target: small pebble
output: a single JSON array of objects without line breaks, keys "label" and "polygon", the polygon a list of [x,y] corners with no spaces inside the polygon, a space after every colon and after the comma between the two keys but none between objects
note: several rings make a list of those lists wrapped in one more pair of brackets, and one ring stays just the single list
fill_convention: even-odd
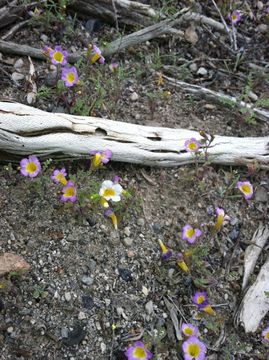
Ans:
[{"label": "small pebble", "polygon": [[94,280],[93,279],[92,277],[84,275],[81,280],[83,284],[84,284],[88,286],[92,285]]},{"label": "small pebble", "polygon": [[11,76],[12,80],[16,81],[23,80],[25,76],[22,74],[17,72],[13,72]]},{"label": "small pebble", "polygon": [[122,279],[123,280],[127,282],[132,281],[132,274],[130,270],[125,268],[118,268],[119,274],[119,275]]},{"label": "small pebble", "polygon": [[70,292],[66,292],[64,295],[66,301],[69,302],[70,301],[72,297]]},{"label": "small pebble", "polygon": [[129,237],[125,237],[123,240],[124,245],[128,247],[130,247],[133,243],[133,239],[132,239]]},{"label": "small pebble", "polygon": [[148,296],[149,292],[148,288],[147,288],[144,286],[142,286],[142,293],[146,296]]},{"label": "small pebble", "polygon": [[90,310],[95,306],[94,301],[91,296],[87,295],[83,295],[85,296],[82,296],[82,301],[84,308],[87,308],[85,309]]},{"label": "small pebble", "polygon": [[198,68],[197,64],[195,63],[191,63],[193,64],[190,64],[189,68],[192,72],[196,73]]},{"label": "small pebble", "polygon": [[258,100],[258,96],[254,93],[255,92],[249,91],[248,96],[251,100],[256,101]]},{"label": "small pebble", "polygon": [[101,351],[103,355],[106,351],[106,344],[102,342],[100,345]]},{"label": "small pebble", "polygon": [[130,97],[131,101],[135,102],[136,101],[138,100],[139,96],[136,92],[133,92]]},{"label": "small pebble", "polygon": [[142,226],[146,225],[145,224],[145,220],[143,218],[139,218],[137,221],[137,225]]},{"label": "small pebble", "polygon": [[61,337],[63,338],[67,338],[68,336],[68,332],[69,334],[68,328],[65,327],[61,329]]},{"label": "small pebble", "polygon": [[125,227],[123,231],[124,231],[124,233],[128,238],[131,234],[130,227]]},{"label": "small pebble", "polygon": [[259,25],[258,25],[256,29],[257,29],[257,31],[264,34],[265,33],[267,33],[268,29],[268,25],[266,24],[261,24]]},{"label": "small pebble", "polygon": [[150,299],[150,301],[146,303],[145,308],[149,316],[150,315],[153,313],[154,310],[153,307],[153,303]]},{"label": "small pebble", "polygon": [[208,72],[207,71],[204,67],[200,67],[197,72],[197,74],[202,76],[206,76]]},{"label": "small pebble", "polygon": [[8,326],[7,331],[10,335],[13,331],[14,330],[13,327],[9,327]]},{"label": "small pebble", "polygon": [[87,318],[87,316],[84,312],[80,311],[78,315],[78,320],[83,320]]},{"label": "small pebble", "polygon": [[24,64],[23,60],[21,58],[19,59],[15,62],[14,67],[16,69],[22,68]]},{"label": "small pebble", "polygon": [[40,38],[44,43],[48,43],[48,39],[49,40],[47,35],[43,34],[41,34]]}]

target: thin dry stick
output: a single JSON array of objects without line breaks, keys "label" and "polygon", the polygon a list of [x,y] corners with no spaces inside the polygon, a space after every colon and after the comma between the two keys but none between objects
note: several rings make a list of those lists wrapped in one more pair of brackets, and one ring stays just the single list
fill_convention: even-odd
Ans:
[{"label": "thin dry stick", "polygon": [[114,10],[115,18],[115,23],[117,32],[119,32],[119,27],[118,18],[117,11],[116,7],[115,2],[116,1],[112,0],[113,12]]},{"label": "thin dry stick", "polygon": [[233,46],[236,51],[235,47],[234,40],[230,30],[223,16],[222,15],[222,14],[215,1],[213,0],[212,1],[212,2],[217,11],[218,12],[223,24],[225,28],[227,33],[228,33],[231,43]]},{"label": "thin dry stick", "polygon": [[28,20],[25,20],[21,22],[20,22],[11,28],[6,34],[1,37],[2,40],[7,40],[11,38],[16,32],[27,24],[30,20],[31,19],[26,19]]}]

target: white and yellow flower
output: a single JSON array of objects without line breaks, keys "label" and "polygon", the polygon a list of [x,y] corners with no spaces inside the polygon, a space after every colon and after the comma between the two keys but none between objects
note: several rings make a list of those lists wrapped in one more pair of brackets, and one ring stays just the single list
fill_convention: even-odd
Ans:
[{"label": "white and yellow flower", "polygon": [[118,202],[121,200],[121,195],[123,191],[123,189],[121,185],[117,183],[116,184],[109,180],[105,180],[102,184],[100,189],[99,194],[101,197],[107,201]]}]

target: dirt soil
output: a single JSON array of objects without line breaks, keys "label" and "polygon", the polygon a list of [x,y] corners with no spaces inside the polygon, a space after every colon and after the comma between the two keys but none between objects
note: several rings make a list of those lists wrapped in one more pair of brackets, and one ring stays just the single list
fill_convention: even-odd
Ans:
[{"label": "dirt soil", "polygon": [[[0,360],[31,359],[50,360],[73,359],[117,360],[126,359],[124,351],[135,340],[141,339],[158,360],[183,359],[182,342],[177,339],[175,317],[181,322],[190,322],[199,327],[202,341],[207,345],[207,359],[216,360],[244,359],[261,360],[268,359],[268,346],[261,341],[261,331],[268,326],[268,314],[255,334],[246,334],[241,326],[236,324],[235,319],[243,295],[241,290],[244,254],[259,224],[266,225],[268,221],[269,180],[267,171],[256,166],[245,168],[214,166],[210,164],[169,169],[151,168],[111,162],[104,168],[89,174],[89,161],[70,160],[62,163],[51,161],[40,180],[24,178],[19,172],[17,163],[2,163],[0,170],[0,253],[12,252],[23,257],[30,264],[30,270],[24,273],[12,273],[0,279]],[[264,99],[268,97],[268,47],[269,23],[264,14],[266,2],[261,10],[255,3],[238,1],[243,16],[237,30],[245,37],[252,38],[250,44],[238,38],[238,46],[244,48],[244,55],[239,65],[235,54],[228,50],[229,40],[226,34],[213,34],[203,25],[195,26],[199,41],[194,45],[187,41],[169,36],[130,48],[106,61],[105,65],[78,65],[82,86],[72,92],[57,93],[55,69],[49,62],[41,62],[33,59],[38,96],[33,106],[51,112],[61,112],[97,116],[144,125],[203,130],[207,133],[242,137],[268,135],[269,125],[240,112],[226,104],[218,105],[192,96],[160,79],[159,72],[187,82],[196,84],[252,102],[253,98]],[[48,23],[46,12],[14,34],[11,41],[36,47],[61,45],[71,53],[84,51],[87,43],[104,44],[120,36],[115,28],[94,19],[94,31],[87,30],[87,21],[67,15],[63,23],[55,13]],[[80,209],[78,205],[64,205],[59,200],[59,188],[50,179],[53,168],[63,166],[75,178],[78,188],[90,187],[116,175],[120,176],[122,186],[133,194],[119,224],[119,229],[115,230],[100,208]],[[2,100],[16,101],[27,104],[29,60],[23,56],[18,67],[19,57],[2,54],[0,60],[2,68],[0,86]],[[193,254],[188,261],[191,274],[182,273],[173,256],[169,261],[162,261],[158,240],[162,240],[174,253],[191,250]],[[196,308],[191,299],[197,290],[206,290],[217,316],[198,318]],[[203,230],[203,235],[195,245],[188,245],[181,237],[182,227],[188,223]],[[222,207],[231,218],[217,235],[212,235],[211,228],[216,219],[215,207]],[[250,181],[254,188],[254,197],[247,202],[235,187],[237,179]],[[194,2],[201,12],[220,22],[218,15],[211,2]],[[268,253],[268,244],[261,254],[250,281],[254,281]],[[170,1],[170,9],[166,1],[151,4],[169,14],[176,2]],[[112,73],[108,65],[113,61],[119,62],[119,72]],[[249,62],[266,69],[264,73],[249,69]],[[21,80],[11,81],[10,76],[15,72],[23,75]],[[135,29],[120,29],[127,34]],[[9,29],[2,29],[1,36]]]}]

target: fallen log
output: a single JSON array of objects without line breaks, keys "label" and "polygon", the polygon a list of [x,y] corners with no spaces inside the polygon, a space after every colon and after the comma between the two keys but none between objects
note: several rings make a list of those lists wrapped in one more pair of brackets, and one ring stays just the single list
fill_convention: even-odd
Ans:
[{"label": "fallen log", "polygon": [[[181,129],[174,129],[158,127],[151,127],[126,123],[99,118],[55,113],[49,113],[18,103],[0,102],[0,151],[2,159],[13,160],[29,154],[35,154],[42,158],[58,158],[63,159],[68,157],[79,158],[89,157],[89,151],[96,150],[111,149],[113,153],[113,160],[123,162],[155,166],[168,167],[194,163],[197,158],[187,151],[184,145],[186,140],[194,137],[201,141],[201,135],[196,131]],[[256,138],[252,137],[241,138],[220,136],[216,135],[214,140],[207,148],[208,161],[216,164],[233,165],[248,165],[254,162],[262,168],[269,168],[269,136]],[[202,154],[197,160],[201,162],[205,160]]]}]

